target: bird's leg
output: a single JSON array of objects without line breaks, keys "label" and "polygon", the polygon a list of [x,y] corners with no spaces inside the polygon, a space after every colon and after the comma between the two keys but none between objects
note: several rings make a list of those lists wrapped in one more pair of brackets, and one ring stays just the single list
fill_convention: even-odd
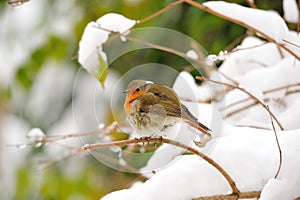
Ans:
[{"label": "bird's leg", "polygon": [[209,135],[204,135],[204,134],[200,136],[201,140],[200,141],[196,141],[194,140],[195,145],[199,147],[204,147],[208,141],[209,141],[213,138]]}]

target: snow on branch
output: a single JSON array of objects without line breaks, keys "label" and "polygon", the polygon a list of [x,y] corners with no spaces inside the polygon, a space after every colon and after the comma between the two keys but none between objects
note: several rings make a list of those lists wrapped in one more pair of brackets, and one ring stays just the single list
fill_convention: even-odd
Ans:
[{"label": "snow on branch", "polygon": [[198,76],[198,77],[195,78],[199,80],[212,82],[218,84],[219,84],[230,87],[230,88],[234,88],[239,90],[247,94],[251,98],[255,101],[253,102],[259,103],[272,117],[276,122],[278,126],[279,126],[281,130],[284,130],[283,126],[281,124],[273,113],[268,109],[267,105],[263,103],[263,102],[250,92],[243,88],[239,86],[234,85],[227,83],[221,82],[207,78]]},{"label": "snow on branch", "polygon": [[[285,23],[283,19],[277,14],[271,11],[265,11],[257,9],[244,7],[240,5],[233,3],[229,3],[222,1],[212,1],[206,2],[202,4],[192,0],[183,0],[187,3],[200,9],[232,22],[240,25],[254,32],[263,37],[269,41],[277,44],[281,48],[285,50],[299,60],[300,60],[300,53],[299,49],[291,48],[284,40],[289,40],[290,42],[298,44],[299,42],[298,37],[289,32],[288,28]],[[276,29],[273,28],[276,27]]]}]

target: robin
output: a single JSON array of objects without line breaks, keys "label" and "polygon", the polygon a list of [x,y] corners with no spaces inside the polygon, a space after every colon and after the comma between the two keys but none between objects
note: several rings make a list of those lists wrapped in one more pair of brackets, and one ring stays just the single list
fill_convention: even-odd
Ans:
[{"label": "robin", "polygon": [[[207,127],[198,121],[190,112],[187,107],[182,104],[174,90],[168,87],[163,85],[155,84],[151,81],[137,80],[132,80],[128,85],[126,91],[126,97],[124,105],[126,115],[128,120],[130,124],[137,132],[143,136],[148,137],[156,136],[160,134],[167,128],[174,125],[178,122],[182,120],[191,126],[200,131],[204,134],[208,136],[209,140],[211,137],[211,130]],[[201,144],[198,142],[194,142],[198,145]]]}]

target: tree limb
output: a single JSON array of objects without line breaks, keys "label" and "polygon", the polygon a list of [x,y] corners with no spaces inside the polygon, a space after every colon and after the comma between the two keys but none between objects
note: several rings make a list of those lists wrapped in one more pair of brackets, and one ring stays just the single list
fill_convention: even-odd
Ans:
[{"label": "tree limb", "polygon": [[252,94],[243,88],[242,88],[238,86],[227,83],[221,82],[207,78],[199,76],[198,76],[195,78],[199,80],[212,82],[214,83],[224,85],[233,88],[237,89],[245,93],[250,96],[253,100],[261,105],[272,117],[276,122],[282,131],[283,130],[284,130],[283,126],[281,124],[275,116],[270,110],[269,111],[266,104],[265,104],[260,100]]}]

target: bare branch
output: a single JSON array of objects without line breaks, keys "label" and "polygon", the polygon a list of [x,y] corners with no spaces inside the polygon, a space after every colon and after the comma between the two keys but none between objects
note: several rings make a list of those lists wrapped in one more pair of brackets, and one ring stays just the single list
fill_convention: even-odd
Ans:
[{"label": "bare branch", "polygon": [[[283,86],[278,87],[261,92],[264,94],[262,95],[264,95],[274,92],[285,89],[285,90],[290,88],[300,86],[300,83],[293,83],[295,84],[290,84]],[[240,100],[239,100],[232,103],[221,109],[222,110],[224,110],[244,102],[251,100],[250,98],[245,98]],[[297,92],[299,90],[294,90],[292,91],[288,91],[287,90],[286,95],[292,94]],[[264,101],[268,101],[270,99],[266,98],[265,97]],[[247,105],[245,109],[248,107]],[[241,107],[240,109],[242,109]],[[252,107],[252,104],[251,105]]]},{"label": "bare branch", "polygon": [[233,83],[233,84],[238,85],[239,83],[235,80],[224,73],[220,70],[217,71],[220,73],[221,77],[222,76]]},{"label": "bare branch", "polygon": [[255,1],[250,0],[246,0],[247,4],[252,8],[255,8],[256,10],[257,7],[255,3],[253,2]]},{"label": "bare branch", "polygon": [[80,148],[76,148],[72,150],[67,154],[62,156],[59,157],[59,158],[49,161],[51,162],[46,162],[40,163],[39,168],[41,170],[47,169],[48,168],[53,165],[58,163],[59,162],[72,157],[76,155],[77,155],[82,152],[82,149]]},{"label": "bare branch", "polygon": [[233,85],[226,83],[213,80],[212,80],[208,78],[197,76],[196,79],[206,81],[212,82],[214,83],[223,85],[228,86],[228,87],[237,89],[245,93],[251,97],[254,101],[255,102],[259,103],[265,110],[266,108],[266,110],[272,117],[276,122],[282,131],[283,130],[284,130],[283,126],[281,124],[275,116],[270,110],[268,110],[267,106],[260,100],[257,98],[252,94],[243,88],[242,88],[238,86]]},{"label": "bare branch", "polygon": [[225,115],[225,118],[229,117],[238,113],[247,109],[249,109],[249,108],[254,106],[258,104],[255,102],[252,103],[245,106],[235,110]]},{"label": "bare branch", "polygon": [[[276,179],[278,177],[282,164],[282,153],[278,138],[276,130],[274,125],[272,116],[270,114],[270,118],[272,126],[275,136],[277,145],[279,152],[279,156],[280,160],[279,164],[278,169],[274,178]],[[269,106],[267,106],[267,107],[270,111]]]},{"label": "bare branch", "polygon": [[287,43],[295,46],[296,47],[300,48],[300,46],[299,45],[292,42],[288,40],[284,39],[282,40]]},{"label": "bare branch", "polygon": [[300,30],[300,1],[298,1],[298,17],[297,30],[297,34],[299,34]]},{"label": "bare branch", "polygon": [[259,198],[261,193],[260,191],[253,191],[249,192],[242,192],[237,196],[233,194],[223,195],[218,195],[203,197],[194,198],[193,200],[231,200],[242,199]]},{"label": "bare branch", "polygon": [[142,137],[144,138],[137,138],[128,140],[114,141],[106,143],[102,143],[86,144],[78,148],[74,149],[71,153],[61,157],[58,159],[54,160],[43,167],[48,167],[60,161],[74,156],[78,154],[78,153],[85,152],[92,149],[97,149],[107,147],[119,146],[123,146],[131,144],[146,143],[154,142],[155,143],[165,143],[173,145],[184,149],[188,151],[197,155],[206,161],[217,170],[221,173],[226,180],[230,186],[232,190],[232,194],[239,196],[240,193],[236,186],[235,182],[233,180],[225,170],[218,164],[213,160],[201,152],[197,150],[196,149],[186,145],[179,142],[168,139],[162,138],[146,138]]},{"label": "bare branch", "polygon": [[153,18],[156,18],[154,17],[158,16],[163,13],[182,3],[185,1],[183,0],[179,0],[177,1],[167,5],[166,7],[154,13],[149,16],[148,16],[145,18],[138,21],[137,24],[140,24],[150,20]]}]

